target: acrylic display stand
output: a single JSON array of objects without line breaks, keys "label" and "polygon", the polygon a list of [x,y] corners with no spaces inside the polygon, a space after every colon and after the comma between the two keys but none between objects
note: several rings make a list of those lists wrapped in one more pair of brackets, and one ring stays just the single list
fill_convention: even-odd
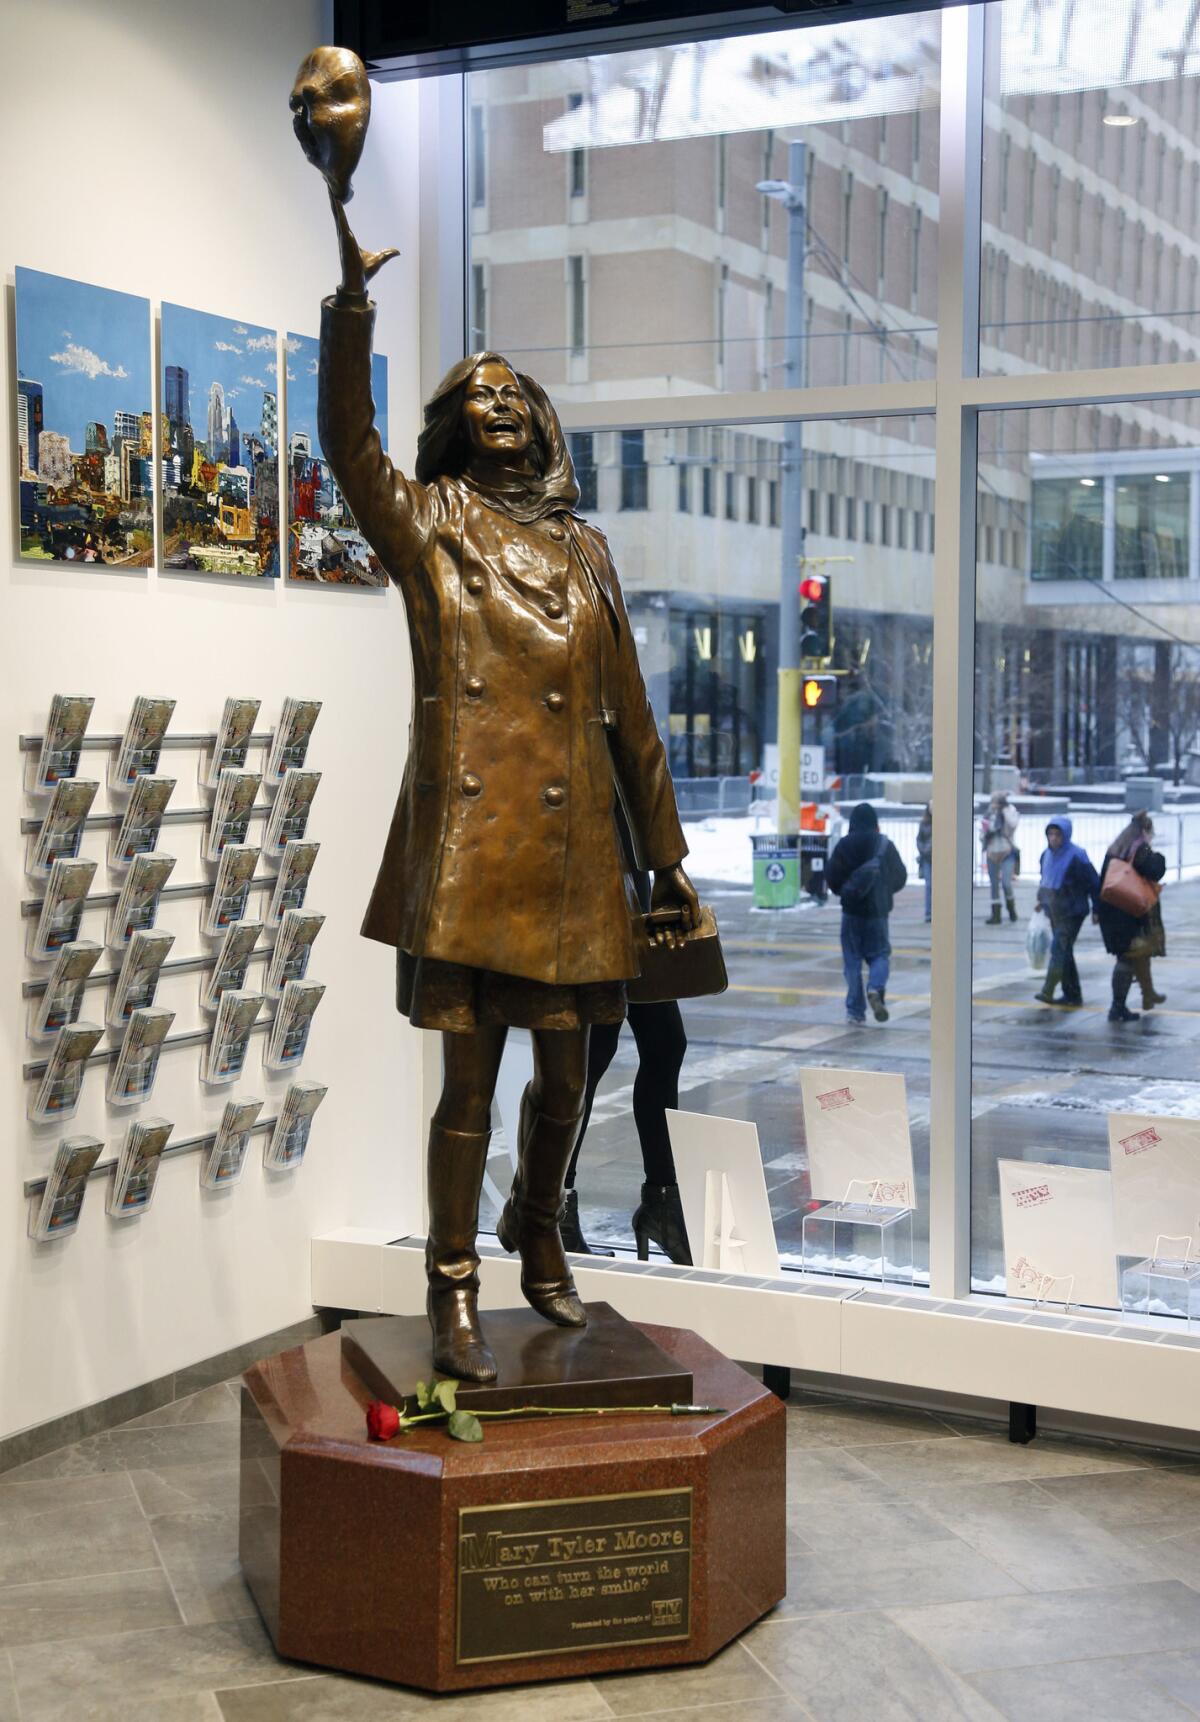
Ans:
[{"label": "acrylic display stand", "polygon": [[[1184,1320],[1190,1331],[1194,1316],[1200,1314],[1200,1261],[1192,1258],[1193,1237],[1159,1235],[1153,1255],[1130,1265],[1121,1273],[1121,1308],[1129,1313],[1164,1315]],[[1182,1246],[1175,1255],[1171,1253],[1171,1246]]]},{"label": "acrylic display stand", "polygon": [[[914,1286],[913,1208],[891,1206],[872,1200],[879,1186],[867,1180],[851,1180],[841,1201],[826,1202],[803,1217],[801,1229],[801,1268],[804,1273],[852,1274],[856,1278],[875,1278],[875,1267],[864,1265],[864,1256],[853,1247],[856,1233],[864,1229],[876,1233],[878,1240],[878,1278],[885,1287],[889,1281]],[[839,1236],[844,1237],[846,1228],[850,1228],[851,1248],[839,1254]],[[856,1188],[864,1193],[856,1197]]]}]

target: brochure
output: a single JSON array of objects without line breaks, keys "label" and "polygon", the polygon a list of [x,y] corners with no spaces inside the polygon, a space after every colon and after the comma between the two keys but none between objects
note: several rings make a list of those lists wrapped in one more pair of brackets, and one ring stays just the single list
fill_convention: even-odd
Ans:
[{"label": "brochure", "polygon": [[227,929],[216,957],[212,971],[203,981],[201,989],[201,1007],[207,1011],[216,1009],[224,992],[243,988],[251,956],[262,929],[262,921],[246,919],[233,924]]},{"label": "brochure", "polygon": [[215,862],[229,844],[244,844],[248,831],[251,813],[262,778],[261,773],[233,770],[226,770],[221,773],[207,833],[204,858]]},{"label": "brochure", "polygon": [[57,694],[53,697],[35,773],[33,793],[38,794],[52,790],[59,781],[75,777],[82,745],[94,704],[94,696],[68,696]]},{"label": "brochure", "polygon": [[40,1079],[35,1086],[29,1108],[29,1117],[35,1124],[71,1117],[77,1106],[87,1061],[94,1051],[103,1031],[99,1025],[84,1021],[64,1026],[58,1033]]},{"label": "brochure", "polygon": [[212,894],[203,913],[202,930],[209,936],[221,935],[230,925],[244,918],[250,887],[260,852],[258,847],[250,845],[228,845],[222,852]]},{"label": "brochure", "polygon": [[114,1218],[132,1217],[145,1211],[151,1202],[163,1153],[174,1124],[159,1117],[130,1122],[107,1203],[107,1212]]},{"label": "brochure", "polygon": [[77,1227],[89,1178],[103,1148],[102,1140],[93,1136],[79,1135],[63,1139],[60,1144],[40,1202],[31,1212],[29,1231],[32,1238],[41,1241],[64,1237]]},{"label": "brochure", "polygon": [[290,1085],[264,1151],[264,1166],[269,1169],[288,1169],[297,1166],[303,1159],[308,1143],[313,1115],[323,1100],[328,1090],[326,1085],[310,1081],[301,1081]]},{"label": "brochure", "polygon": [[226,1105],[210,1147],[203,1153],[200,1179],[202,1188],[212,1189],[225,1188],[237,1182],[241,1177],[253,1127],[264,1104],[261,1098],[248,1097],[240,1100],[230,1100]]},{"label": "brochure", "polygon": [[264,999],[264,994],[246,991],[228,991],[221,995],[212,1032],[201,1066],[202,1080],[213,1085],[233,1082],[241,1073],[245,1063],[250,1036]]},{"label": "brochure", "polygon": [[116,1057],[110,1067],[107,1088],[107,1098],[110,1104],[120,1106],[135,1104],[148,1098],[153,1087],[163,1043],[175,1018],[175,1012],[164,1007],[149,1006],[132,1012]]},{"label": "brochure", "polygon": [[175,699],[136,696],[124,733],[110,772],[110,788],[127,791],[139,777],[156,775],[166,729],[176,704]]},{"label": "brochure", "polygon": [[107,1025],[111,1030],[123,1029],[134,1012],[153,1005],[163,964],[174,942],[175,935],[164,931],[141,930],[134,932],[125,950],[106,1018]]},{"label": "brochure", "polygon": [[117,870],[128,866],[135,856],[153,851],[156,847],[164,814],[177,780],[165,777],[141,776],[134,784],[119,827],[110,846],[109,865]]},{"label": "brochure", "polygon": [[99,786],[98,782],[75,778],[61,780],[54,788],[50,805],[32,842],[27,870],[30,876],[39,879],[47,878],[54,860],[76,858],[79,853],[85,822],[90,812]]},{"label": "brochure", "polygon": [[276,1013],[264,1061],[268,1068],[279,1070],[292,1068],[300,1063],[304,1055],[314,1013],[326,989],[324,984],[302,980],[290,980],[284,987]]},{"label": "brochure", "polygon": [[261,705],[261,700],[250,698],[229,698],[225,702],[212,753],[208,757],[201,780],[205,787],[215,789],[218,785],[221,772],[230,769],[239,770],[244,767],[253,730]]},{"label": "brochure", "polygon": [[150,929],[155,925],[161,893],[176,864],[175,857],[157,852],[135,856],[126,875],[117,903],[110,914],[107,941],[110,948],[123,950],[136,931]]},{"label": "brochure", "polygon": [[40,912],[31,941],[30,954],[34,960],[44,960],[55,956],[65,946],[77,938],[87,896],[98,865],[94,860],[77,858],[56,860],[52,863]]},{"label": "brochure", "polygon": [[266,917],[267,927],[278,926],[287,910],[301,908],[304,903],[311,874],[320,846],[318,842],[290,841],[285,844],[279,862],[279,867],[270,899]]},{"label": "brochure", "polygon": [[281,855],[286,844],[304,837],[313,799],[321,777],[320,771],[289,769],[285,774],[279,788],[268,820],[264,848],[268,860],[273,861]]},{"label": "brochure", "polygon": [[42,994],[32,1002],[29,1031],[34,1040],[45,1040],[55,1035],[65,1026],[76,1021],[80,1011],[86,981],[94,969],[103,948],[95,941],[79,940],[64,946],[58,953]]},{"label": "brochure", "polygon": [[281,783],[288,769],[297,769],[304,766],[313,728],[322,706],[321,700],[309,700],[287,697],[284,702],[280,719],[273,732],[265,769],[265,777],[269,788]]},{"label": "brochure", "polygon": [[269,966],[266,988],[269,995],[278,996],[289,981],[304,978],[311,954],[312,946],[326,919],[323,914],[291,908],[283,916]]}]

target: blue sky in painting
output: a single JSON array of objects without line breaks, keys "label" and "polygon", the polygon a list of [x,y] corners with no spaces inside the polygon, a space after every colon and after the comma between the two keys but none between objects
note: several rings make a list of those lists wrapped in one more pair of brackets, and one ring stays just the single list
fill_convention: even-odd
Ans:
[{"label": "blue sky in painting", "polygon": [[[318,339],[289,333],[286,338],[288,359],[287,402],[287,437],[301,431],[311,437],[314,454],[319,448],[317,425],[317,367],[319,344]],[[372,356],[372,388],[376,411],[376,423],[384,448],[388,448],[388,394],[387,361],[384,355],[375,352]]]},{"label": "blue sky in painting", "polygon": [[44,429],[67,436],[72,453],[84,453],[87,422],[102,421],[111,435],[116,411],[142,413],[152,408],[149,299],[19,267],[15,270],[18,374],[43,384]]},{"label": "blue sky in painting", "polygon": [[207,433],[209,396],[212,383],[218,381],[242,431],[259,432],[264,391],[278,392],[276,373],[276,334],[272,330],[237,319],[231,319],[165,302],[161,312],[161,355],[164,403],[166,366],[179,364],[188,371],[191,426],[197,439],[203,441]]}]

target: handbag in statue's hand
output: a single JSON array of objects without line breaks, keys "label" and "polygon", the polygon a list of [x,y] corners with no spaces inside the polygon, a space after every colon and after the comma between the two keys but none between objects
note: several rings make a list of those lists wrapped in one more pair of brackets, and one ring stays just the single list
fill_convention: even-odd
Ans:
[{"label": "handbag in statue's hand", "polygon": [[[715,916],[710,906],[702,906],[699,927],[683,930],[681,909],[660,908],[634,918],[635,943],[640,974],[625,984],[630,1003],[646,1004],[717,994],[727,989],[728,979]],[[677,930],[673,941],[657,943],[653,933],[666,926]]]}]

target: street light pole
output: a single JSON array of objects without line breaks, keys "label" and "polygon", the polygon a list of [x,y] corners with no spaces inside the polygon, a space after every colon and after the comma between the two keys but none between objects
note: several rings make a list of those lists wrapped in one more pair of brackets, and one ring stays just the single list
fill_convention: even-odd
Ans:
[{"label": "street light pole", "polygon": [[[805,538],[802,517],[803,426],[799,421],[789,421],[785,427],[781,473],[782,487],[777,735],[778,749],[778,829],[781,834],[798,832],[801,795],[801,687],[798,579]],[[794,139],[788,145],[788,180],[759,182],[758,190],[783,204],[788,213],[788,266],[785,338],[785,388],[804,388],[806,378],[804,277],[807,242],[806,184],[806,144]]]}]

